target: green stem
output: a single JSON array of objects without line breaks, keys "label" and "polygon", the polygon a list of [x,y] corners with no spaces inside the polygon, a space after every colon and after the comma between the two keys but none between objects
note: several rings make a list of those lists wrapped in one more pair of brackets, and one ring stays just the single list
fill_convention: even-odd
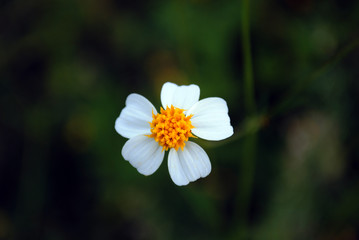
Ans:
[{"label": "green stem", "polygon": [[[236,202],[237,202],[236,211],[236,225],[239,226],[238,231],[233,234],[241,239],[247,239],[250,234],[248,223],[250,199],[251,199],[255,169],[255,165],[257,142],[257,135],[255,130],[249,133],[243,140],[241,145],[242,149],[242,155],[240,163],[239,183],[238,184],[239,187]],[[242,43],[244,67],[244,103],[246,112],[250,119],[256,114],[256,110],[254,94],[254,88],[253,73],[250,38],[250,22],[249,17],[250,11],[249,0],[242,0]]]},{"label": "green stem", "polygon": [[244,71],[244,102],[247,113],[252,114],[255,112],[254,88],[253,77],[252,57],[251,54],[250,31],[250,26],[249,15],[250,11],[249,0],[242,0],[242,47],[243,51]]},{"label": "green stem", "polygon": [[273,107],[266,113],[258,114],[254,116],[248,116],[240,125],[235,128],[235,134],[230,138],[223,141],[217,142],[208,142],[204,141],[200,143],[208,148],[213,148],[232,143],[241,140],[249,135],[259,131],[262,127],[267,125],[269,121],[281,113],[291,105],[291,104],[302,91],[304,91],[306,86],[329,71],[329,69],[339,62],[355,49],[359,47],[359,38],[351,42],[347,45],[338,51],[332,58],[327,61],[320,67],[311,74],[303,81],[299,83],[289,91],[289,92],[278,104]]}]

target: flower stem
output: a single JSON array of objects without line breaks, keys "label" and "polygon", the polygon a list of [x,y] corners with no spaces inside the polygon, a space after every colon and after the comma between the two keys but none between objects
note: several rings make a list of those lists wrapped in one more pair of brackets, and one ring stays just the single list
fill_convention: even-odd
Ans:
[{"label": "flower stem", "polygon": [[[237,204],[236,209],[236,221],[239,227],[238,232],[234,234],[241,239],[247,239],[250,235],[248,223],[250,201],[252,194],[253,183],[255,170],[255,165],[257,142],[257,134],[254,130],[243,139],[242,148],[242,159],[240,162],[239,184],[238,182],[239,189],[236,201]],[[250,36],[250,22],[249,17],[250,11],[249,0],[242,0],[242,44],[244,68],[244,104],[246,113],[250,117],[255,116],[256,112],[254,89],[253,72],[251,51]]]},{"label": "flower stem", "polygon": [[252,58],[251,54],[250,31],[249,12],[250,14],[249,4],[249,0],[242,0],[242,28],[242,47],[243,51],[244,73],[244,102],[247,113],[254,114],[255,110],[254,90],[253,75]]}]

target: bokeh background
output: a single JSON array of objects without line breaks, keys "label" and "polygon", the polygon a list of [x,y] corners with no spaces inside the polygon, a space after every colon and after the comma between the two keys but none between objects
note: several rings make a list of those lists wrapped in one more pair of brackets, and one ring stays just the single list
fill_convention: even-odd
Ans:
[{"label": "bokeh background", "polygon": [[[171,1],[61,0],[2,0],[0,4],[0,239],[254,239],[289,239],[350,240],[359,239],[359,49],[359,1],[324,0],[320,1],[308,0],[251,1],[243,0],[216,1],[212,0]],[[176,186],[169,177],[166,160],[153,176],[143,177],[120,154],[126,139],[115,133],[114,124],[129,94],[135,92],[143,95],[159,108],[161,86],[167,81],[182,84],[198,84],[201,89],[201,98],[213,96],[222,97],[227,101],[232,124],[235,128],[234,136],[224,141],[212,142],[196,140],[206,151],[211,159],[212,171],[209,176],[183,187]]]}]

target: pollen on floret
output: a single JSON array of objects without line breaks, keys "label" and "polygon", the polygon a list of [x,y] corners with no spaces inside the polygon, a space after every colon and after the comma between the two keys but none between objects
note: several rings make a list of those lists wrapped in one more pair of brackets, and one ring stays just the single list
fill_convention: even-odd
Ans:
[{"label": "pollen on floret", "polygon": [[192,125],[190,120],[192,115],[186,117],[183,109],[177,108],[171,105],[172,106],[165,109],[161,108],[160,113],[156,114],[152,114],[153,120],[150,124],[152,134],[146,136],[154,138],[157,143],[162,147],[162,151],[170,148],[174,148],[177,152],[179,148],[183,149],[190,136],[191,137],[196,137],[191,133],[191,129],[195,127]]}]

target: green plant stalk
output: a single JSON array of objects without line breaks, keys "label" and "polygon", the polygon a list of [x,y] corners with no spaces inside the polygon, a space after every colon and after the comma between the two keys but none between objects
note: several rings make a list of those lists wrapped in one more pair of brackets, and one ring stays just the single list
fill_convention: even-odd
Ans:
[{"label": "green plant stalk", "polygon": [[[238,187],[236,214],[236,221],[239,227],[237,232],[233,233],[240,239],[247,239],[250,235],[248,223],[250,201],[252,194],[255,166],[255,156],[257,145],[257,136],[256,131],[253,131],[244,138],[241,146],[242,148],[242,158],[240,162],[240,171]],[[250,10],[249,0],[242,0],[242,44],[244,68],[244,104],[247,117],[255,116],[256,112],[254,93],[254,89],[253,72],[250,39],[250,22],[249,18]]]},{"label": "green plant stalk", "polygon": [[276,105],[271,108],[267,113],[257,114],[253,116],[248,116],[246,120],[241,123],[242,124],[235,128],[235,134],[230,138],[223,141],[217,142],[209,142],[203,141],[200,145],[204,145],[209,148],[213,148],[232,143],[241,140],[249,135],[259,131],[269,121],[284,112],[291,105],[298,95],[304,91],[306,86],[328,72],[331,68],[337,64],[351,52],[359,47],[359,38],[357,38],[345,46],[338,51],[333,57],[329,59],[321,66],[296,85],[290,90],[289,90],[287,95]]},{"label": "green plant stalk", "polygon": [[247,114],[253,115],[255,112],[254,87],[253,76],[252,58],[251,53],[250,32],[250,28],[249,11],[250,13],[249,4],[249,0],[242,0],[242,47],[243,51],[244,73],[244,102]]}]

